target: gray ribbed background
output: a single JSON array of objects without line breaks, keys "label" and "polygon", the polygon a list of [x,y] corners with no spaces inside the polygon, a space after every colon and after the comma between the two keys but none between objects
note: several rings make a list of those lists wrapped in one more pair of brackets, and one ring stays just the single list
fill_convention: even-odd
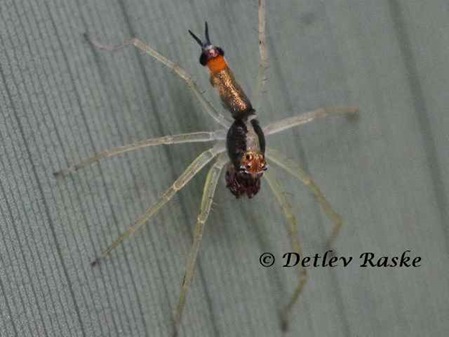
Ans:
[{"label": "gray ribbed background", "polygon": [[[236,75],[250,95],[257,71],[257,1],[78,0],[68,1],[2,0],[0,12],[0,336],[169,336],[170,314],[175,305],[206,174],[198,175],[141,233],[114,252],[112,258],[98,268],[90,268],[90,260],[145,209],[207,145],[181,145],[148,149],[98,164],[58,182],[51,173],[99,150],[155,136],[217,128],[179,79],[147,57],[130,48],[113,54],[93,50],[81,37],[86,30],[107,43],[116,43],[131,36],[139,36],[190,71],[213,103],[220,105],[209,85],[207,72],[198,63],[199,49],[186,29],[202,34],[204,20],[209,20],[212,40],[223,47]],[[267,143],[304,164],[346,222],[335,247],[341,255],[356,257],[367,250],[380,255],[396,255],[407,249],[423,259],[421,268],[361,269],[354,262],[349,268],[310,268],[310,278],[299,305],[295,309],[290,336],[445,336],[449,330],[448,224],[449,140],[448,93],[449,81],[449,6],[447,0],[333,0],[268,1],[269,81],[259,113],[262,124],[321,106],[352,104],[361,107],[361,120],[327,119],[269,138]],[[221,181],[202,244],[199,267],[186,306],[181,336],[280,336],[277,315],[295,287],[295,270],[279,267],[263,269],[257,261],[261,252],[270,251],[278,257],[290,249],[281,212],[265,182],[262,192],[252,200],[235,200]],[[321,253],[330,224],[304,186],[271,164],[295,210],[307,254]]]}]

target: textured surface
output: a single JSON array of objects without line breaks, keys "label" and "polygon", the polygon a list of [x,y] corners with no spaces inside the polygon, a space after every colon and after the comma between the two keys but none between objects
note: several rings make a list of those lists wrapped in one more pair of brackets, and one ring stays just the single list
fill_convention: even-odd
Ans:
[{"label": "textured surface", "polygon": [[[112,54],[93,50],[81,37],[87,30],[109,44],[136,35],[189,70],[216,106],[219,100],[209,87],[206,71],[198,64],[199,48],[186,32],[188,28],[200,33],[206,18],[211,26],[211,39],[224,48],[232,69],[250,96],[257,72],[256,1],[180,1],[150,0],[46,1],[4,0],[0,12],[0,336],[169,336],[170,314],[175,305],[205,176],[202,172],[141,233],[115,251],[111,259],[93,270],[88,262],[165,189],[205,145],[182,145],[149,149],[97,164],[58,182],[51,173],[99,150],[141,139],[173,133],[216,129],[216,125],[205,115],[182,81],[148,58],[131,49]],[[335,247],[340,255],[356,257],[367,250],[382,255],[396,255],[407,249],[423,259],[420,269],[366,269],[352,265],[347,268],[311,268],[309,282],[295,311],[290,336],[443,336],[449,331],[448,216],[449,160],[447,94],[449,83],[449,9],[447,1],[378,0],[292,1],[268,1],[269,81],[260,110],[261,124],[322,106],[357,104],[363,111],[358,123],[339,119],[323,120],[268,139],[268,144],[305,164],[346,223]],[[278,256],[289,250],[282,213],[267,187],[254,200],[235,200],[221,182],[203,240],[199,265],[186,307],[182,329],[183,336],[280,336],[277,314],[295,286],[295,271],[277,266],[268,269],[260,267],[257,257],[266,250]],[[330,224],[304,186],[272,166],[295,208],[306,253],[321,252]]]}]

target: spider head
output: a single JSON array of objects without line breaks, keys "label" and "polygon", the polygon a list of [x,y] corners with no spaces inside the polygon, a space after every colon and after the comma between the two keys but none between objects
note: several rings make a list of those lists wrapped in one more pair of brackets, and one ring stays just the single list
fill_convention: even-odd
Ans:
[{"label": "spider head", "polygon": [[224,56],[224,52],[222,48],[212,45],[210,41],[207,21],[205,24],[205,33],[206,39],[207,40],[203,41],[197,37],[194,33],[189,30],[190,34],[201,47],[202,51],[199,61],[201,65],[205,66],[209,63],[208,62],[217,58],[222,57]]},{"label": "spider head", "polygon": [[264,154],[256,151],[246,151],[242,157],[240,167],[236,168],[233,164],[229,164],[226,173],[226,187],[238,198],[245,194],[250,199],[260,191],[262,173],[267,170]]},{"label": "spider head", "polygon": [[262,176],[263,172],[267,170],[267,167],[264,154],[259,151],[247,150],[241,158],[241,164],[239,169],[245,173],[250,175],[254,178],[258,176]]}]

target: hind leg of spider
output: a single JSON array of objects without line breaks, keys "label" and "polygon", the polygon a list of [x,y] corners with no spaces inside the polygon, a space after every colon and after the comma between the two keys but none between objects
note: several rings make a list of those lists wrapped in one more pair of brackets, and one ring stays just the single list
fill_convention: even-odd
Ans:
[{"label": "hind leg of spider", "polygon": [[257,111],[260,107],[260,98],[267,80],[266,71],[268,67],[268,55],[267,51],[266,28],[266,0],[258,0],[258,33],[259,55],[259,60],[258,71],[256,81],[256,85],[253,102]]},{"label": "hind leg of spider", "polygon": [[180,190],[208,163],[220,153],[224,151],[223,147],[214,146],[214,147],[201,153],[174,182],[171,187],[168,188],[157,201],[157,202],[147,209],[133,224],[107,247],[91,264],[93,266],[97,265],[100,261],[106,257],[124,240],[134,233],[146,223]]},{"label": "hind leg of spider", "polygon": [[102,151],[89,158],[86,158],[75,164],[54,173],[55,177],[62,177],[75,172],[84,167],[99,161],[105,158],[109,158],[133,151],[152,146],[199,142],[205,142],[225,139],[225,134],[220,130],[212,132],[199,132],[171,135],[161,137],[142,140],[134,143]]},{"label": "hind leg of spider", "polygon": [[181,67],[158,52],[149,45],[136,38],[132,38],[123,42],[122,44],[116,45],[105,45],[92,38],[86,33],[84,35],[88,42],[92,44],[96,48],[110,52],[119,50],[127,46],[132,45],[149,55],[156,60],[164,65],[182,79],[184,80],[188,87],[199,101],[204,110],[215,120],[224,127],[229,127],[232,123],[222,114],[215,109],[210,102],[206,99],[196,83],[188,73]]},{"label": "hind leg of spider", "polygon": [[306,185],[315,197],[323,211],[326,214],[333,224],[330,235],[328,239],[327,246],[332,247],[335,240],[338,235],[342,225],[342,221],[341,217],[333,208],[310,175],[305,172],[298,164],[284,156],[284,155],[277,151],[272,149],[267,149],[267,157],[276,164],[301,181],[305,185]]},{"label": "hind leg of spider", "polygon": [[355,118],[358,112],[358,108],[354,107],[338,107],[334,108],[322,108],[312,111],[307,112],[299,115],[287,118],[268,124],[264,129],[264,134],[269,135],[274,134],[282,131],[288,129],[310,122],[314,120],[330,116],[346,115],[349,118]]},{"label": "hind leg of spider", "polygon": [[173,336],[177,336],[179,326],[181,322],[183,310],[186,302],[187,293],[192,282],[198,253],[203,234],[204,227],[210,212],[218,180],[223,167],[228,160],[225,154],[221,154],[209,171],[206,180],[203,192],[200,209],[196,224],[194,228],[193,243],[188,256],[185,273],[182,281],[180,293],[177,305],[174,314]]},{"label": "hind leg of spider", "polygon": [[[298,226],[297,221],[292,211],[291,206],[281,189],[272,172],[266,171],[264,175],[269,186],[276,198],[283,212],[288,224],[287,230],[291,246],[294,252],[302,255],[302,248],[299,239]],[[308,276],[306,268],[298,268],[298,283],[290,299],[281,312],[280,317],[281,327],[284,332],[288,330],[289,317],[292,309],[297,302],[307,281]]]}]

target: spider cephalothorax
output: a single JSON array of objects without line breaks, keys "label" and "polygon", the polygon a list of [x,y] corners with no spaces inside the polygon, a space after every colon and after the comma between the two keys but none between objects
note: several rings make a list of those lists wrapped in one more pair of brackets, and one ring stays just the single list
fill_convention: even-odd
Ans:
[{"label": "spider cephalothorax", "polygon": [[227,134],[227,144],[228,155],[231,161],[227,168],[226,175],[226,187],[238,198],[245,194],[250,198],[257,194],[261,185],[260,180],[264,172],[267,168],[265,158],[265,138],[262,130],[254,114],[249,115],[251,116],[235,120],[231,126]]}]

